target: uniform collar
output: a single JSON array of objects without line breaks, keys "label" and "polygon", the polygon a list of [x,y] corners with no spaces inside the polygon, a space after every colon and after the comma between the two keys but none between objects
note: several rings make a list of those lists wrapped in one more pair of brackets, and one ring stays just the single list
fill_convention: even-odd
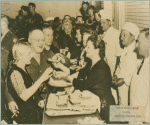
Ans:
[{"label": "uniform collar", "polygon": [[40,54],[35,53],[32,49],[32,54],[34,59],[38,62],[39,65],[40,63]]}]

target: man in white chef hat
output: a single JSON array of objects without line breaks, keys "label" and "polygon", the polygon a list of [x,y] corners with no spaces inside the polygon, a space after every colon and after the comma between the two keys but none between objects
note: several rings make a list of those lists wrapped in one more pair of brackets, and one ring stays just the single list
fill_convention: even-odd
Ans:
[{"label": "man in white chef hat", "polygon": [[134,72],[136,69],[137,59],[137,55],[135,51],[136,45],[136,40],[138,37],[139,33],[139,29],[137,25],[133,23],[129,22],[127,22],[124,26],[121,32],[121,38],[120,36],[121,41],[121,45],[122,44],[124,48],[120,58],[120,62],[118,66],[117,67],[115,74],[113,77],[113,83],[118,87],[119,105],[122,105],[127,106],[128,104],[128,93],[131,80],[132,77]]},{"label": "man in white chef hat", "polygon": [[[106,48],[105,51],[105,55],[106,59],[105,59],[110,68],[112,77],[113,75],[115,70],[116,64],[116,63],[122,52],[122,47],[121,49],[119,40],[120,34],[120,32],[116,29],[112,27],[112,17],[111,12],[104,10],[100,10],[100,12],[99,12],[101,16],[101,22],[102,30],[104,31],[103,36],[102,40],[103,39],[104,40]],[[117,98],[117,94],[115,89],[112,89],[112,93],[115,99],[116,103],[118,103]]]},{"label": "man in white chef hat", "polygon": [[116,29],[112,27],[112,16],[110,12],[105,10],[100,10],[100,12],[99,12],[101,16],[101,22],[102,30],[104,31],[103,38],[104,41],[106,45],[106,56],[107,62],[111,70],[111,71],[112,76],[115,70],[116,60],[117,57],[121,55],[122,50],[120,46],[119,41],[120,32]]}]

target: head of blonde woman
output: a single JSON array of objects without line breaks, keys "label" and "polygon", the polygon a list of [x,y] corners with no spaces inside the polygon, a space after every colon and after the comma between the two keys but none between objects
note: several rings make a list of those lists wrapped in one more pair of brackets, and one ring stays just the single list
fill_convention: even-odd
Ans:
[{"label": "head of blonde woman", "polygon": [[13,56],[15,64],[21,63],[27,65],[31,63],[31,60],[33,56],[32,57],[31,45],[30,47],[29,43],[25,42],[26,43],[20,43],[14,44],[14,45],[12,49]]}]

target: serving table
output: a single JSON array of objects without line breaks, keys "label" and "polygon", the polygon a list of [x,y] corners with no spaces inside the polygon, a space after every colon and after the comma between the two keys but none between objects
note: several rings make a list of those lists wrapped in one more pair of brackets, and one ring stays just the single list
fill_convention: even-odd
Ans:
[{"label": "serving table", "polygon": [[[56,102],[57,98],[56,93],[49,93],[47,94],[46,103],[43,114],[43,124],[77,124],[79,119],[82,120],[86,118],[86,117],[97,118],[101,120],[99,113],[100,111],[100,104],[101,106],[98,96],[94,95],[93,93],[89,92],[91,96],[91,97],[88,102],[88,99],[83,99],[81,102],[81,104],[82,106],[79,105],[75,106],[70,104],[70,102],[67,103],[69,103],[67,107],[62,107],[64,108],[57,107]],[[86,105],[86,102],[90,104],[88,105],[87,103]],[[85,106],[83,109],[83,104]],[[88,107],[89,106],[89,109]]]}]

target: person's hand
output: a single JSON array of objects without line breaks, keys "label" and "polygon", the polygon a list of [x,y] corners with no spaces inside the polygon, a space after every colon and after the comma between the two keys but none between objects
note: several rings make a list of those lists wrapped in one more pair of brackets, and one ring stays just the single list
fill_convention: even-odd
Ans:
[{"label": "person's hand", "polygon": [[59,68],[60,69],[62,65],[60,62],[53,62],[52,64],[55,68]]},{"label": "person's hand", "polygon": [[14,116],[17,117],[19,113],[19,109],[18,106],[15,101],[12,101],[8,103],[8,108],[13,114],[12,119]]},{"label": "person's hand", "polygon": [[112,82],[114,85],[117,84],[118,78],[115,74],[112,78]]},{"label": "person's hand", "polygon": [[44,108],[45,104],[45,98],[44,100],[40,100],[38,104],[38,105],[40,108]]},{"label": "person's hand", "polygon": [[49,67],[50,68],[47,68],[40,78],[41,81],[43,82],[50,78],[52,75],[51,73],[53,72],[53,68]]},{"label": "person's hand", "polygon": [[65,49],[61,49],[60,52],[61,54],[66,55],[67,51],[68,53],[69,48],[67,46]]},{"label": "person's hand", "polygon": [[65,50],[64,49],[60,49],[60,54],[63,54],[64,56],[65,52],[64,54]]},{"label": "person's hand", "polygon": [[59,53],[56,53],[52,58],[52,60],[57,60],[54,62],[60,62],[64,64],[65,63],[65,59],[61,56],[63,55]]},{"label": "person's hand", "polygon": [[125,83],[123,78],[119,78],[116,84],[117,87],[118,85],[118,87],[123,85]]},{"label": "person's hand", "polygon": [[125,83],[123,78],[118,78],[115,74],[112,79],[112,83],[116,86],[118,87],[123,85]]},{"label": "person's hand", "polygon": [[72,94],[74,91],[74,87],[72,86],[70,87],[66,87],[64,88],[68,95]]},{"label": "person's hand", "polygon": [[71,53],[69,51],[66,56],[67,57],[70,59],[71,57]]},{"label": "person's hand", "polygon": [[82,51],[80,56],[80,60],[81,59],[85,57],[83,56],[86,52],[86,46]]},{"label": "person's hand", "polygon": [[78,60],[76,59],[70,59],[70,62],[73,64],[77,64]]},{"label": "person's hand", "polygon": [[69,74],[62,71],[57,71],[53,73],[53,76],[57,79],[62,79],[67,77],[68,75]]},{"label": "person's hand", "polygon": [[83,66],[77,66],[76,69],[76,71],[78,71],[82,69],[83,68],[85,67]]}]

